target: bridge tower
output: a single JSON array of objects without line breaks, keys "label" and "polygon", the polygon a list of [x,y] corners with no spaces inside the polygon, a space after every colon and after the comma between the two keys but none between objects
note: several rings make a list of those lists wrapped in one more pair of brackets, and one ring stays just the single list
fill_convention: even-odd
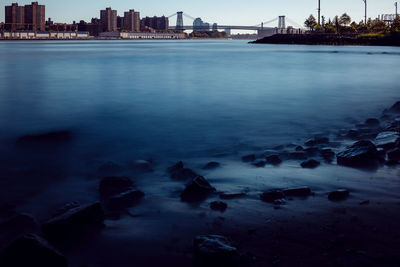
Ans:
[{"label": "bridge tower", "polygon": [[184,30],[183,17],[183,12],[181,11],[179,12],[177,12],[177,19],[176,26],[176,30]]},{"label": "bridge tower", "polygon": [[285,17],[286,16],[279,16],[278,29],[284,29],[286,28]]}]

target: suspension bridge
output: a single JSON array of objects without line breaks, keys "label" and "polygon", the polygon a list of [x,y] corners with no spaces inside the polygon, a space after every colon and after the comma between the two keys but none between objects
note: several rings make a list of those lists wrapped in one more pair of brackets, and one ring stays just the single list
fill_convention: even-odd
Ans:
[{"label": "suspension bridge", "polygon": [[[220,25],[216,23],[210,25],[209,23],[205,23],[199,18],[195,18],[181,11],[179,11],[167,17],[170,19],[176,16],[176,26],[170,26],[169,29],[174,30],[223,30],[230,34],[232,30],[242,30],[257,31],[259,35],[271,35],[278,32],[285,33],[287,32],[288,28],[291,29],[297,28],[301,30],[303,27],[294,21],[290,19],[285,16],[280,16],[268,21],[263,22],[257,25],[246,26],[236,25]],[[192,25],[184,25],[184,17],[194,22]],[[277,22],[276,26],[271,26]]]}]

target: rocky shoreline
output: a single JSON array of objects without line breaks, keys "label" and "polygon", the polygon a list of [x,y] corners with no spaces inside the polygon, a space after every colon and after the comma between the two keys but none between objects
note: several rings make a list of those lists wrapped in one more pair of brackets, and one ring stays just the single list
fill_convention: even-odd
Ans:
[{"label": "rocky shoreline", "polygon": [[[147,194],[136,181],[127,176],[110,175],[101,178],[98,182],[97,191],[98,199],[92,203],[82,204],[72,202],[53,212],[53,216],[39,223],[33,215],[15,212],[10,216],[3,216],[0,224],[1,258],[1,266],[70,266],[68,256],[62,254],[70,247],[79,246],[82,239],[93,238],[109,227],[107,222],[118,221],[127,216],[135,219],[135,215],[131,213],[131,209],[140,206]],[[400,101],[382,113],[379,118],[369,118],[352,129],[339,130],[336,135],[317,135],[301,144],[286,144],[268,149],[263,152],[243,155],[237,160],[251,168],[260,169],[271,167],[278,169],[287,161],[296,162],[299,168],[312,172],[322,166],[344,166],[367,172],[373,172],[388,167],[398,170],[400,165]],[[263,257],[263,250],[270,249],[266,254],[276,250],[284,250],[288,257],[306,252],[296,247],[290,248],[290,239],[280,232],[283,225],[287,225],[291,231],[302,224],[302,219],[294,220],[293,225],[289,222],[276,225],[267,231],[247,229],[242,226],[235,230],[234,225],[226,226],[227,230],[199,235],[184,236],[193,242],[192,247],[180,257],[186,261],[171,263],[163,266],[187,266],[188,260],[195,266],[261,266],[294,264],[296,259],[284,259],[280,256]],[[219,214],[229,213],[232,206],[240,206],[241,201],[250,201],[245,205],[251,210],[251,205],[261,205],[279,210],[291,205],[298,200],[305,200],[304,204],[294,204],[305,208],[318,193],[318,187],[305,184],[293,187],[269,188],[261,192],[222,190],[207,177],[211,173],[225,167],[220,162],[210,161],[198,170],[187,168],[181,160],[167,169],[162,170],[171,180],[184,186],[179,193],[179,199],[174,201],[189,205],[194,205],[194,210],[204,210],[196,206],[205,203],[208,209]],[[324,263],[328,266],[375,266],[377,260],[366,257],[359,251],[343,251],[345,239],[339,234],[324,253],[333,254],[340,259],[349,257],[351,261],[341,262],[331,262],[328,256],[307,255],[309,264],[315,262]],[[73,133],[68,131],[61,131],[35,135],[23,136],[16,141],[16,146],[55,146],[73,141]],[[391,249],[399,250],[400,230],[388,227],[394,231],[395,241],[389,241],[388,237],[371,234],[377,243],[388,243],[392,246],[387,255],[383,255],[385,266],[399,266],[400,257],[391,255]],[[342,186],[330,191],[322,197],[333,204],[345,203],[347,199],[352,197],[353,189]],[[137,160],[130,165],[137,174],[154,174],[157,167],[151,161]],[[319,237],[312,237],[317,230],[308,228],[304,233],[298,234],[301,238],[301,243],[310,251],[316,248],[306,242],[319,242]],[[111,163],[107,163],[99,167],[100,173],[118,173],[119,165]],[[274,237],[274,245],[262,245],[260,240],[279,233],[282,238]],[[354,221],[349,221],[342,226],[351,238],[357,238],[358,232],[352,236],[349,225]],[[370,199],[358,202],[360,207],[370,205]],[[249,224],[254,218],[248,217],[241,220],[242,224]],[[217,225],[226,219],[220,215],[213,223]],[[339,207],[334,213],[347,213]],[[321,223],[313,221],[313,225],[327,227]],[[160,226],[166,218],[160,217]],[[157,257],[157,251],[148,252]],[[327,219],[324,214],[319,220]],[[147,266],[139,263],[135,266]],[[291,240],[294,245],[298,241]],[[207,204],[208,199],[214,200]],[[358,217],[352,217],[356,222]],[[214,229],[221,229],[213,225]],[[243,238],[244,231],[247,237]],[[351,245],[357,244],[354,240]]]},{"label": "rocky shoreline", "polygon": [[263,38],[249,43],[256,44],[287,44],[310,45],[334,45],[341,46],[346,45],[369,46],[400,46],[400,35],[392,35],[384,37],[362,37],[364,38],[356,37],[342,36],[334,34],[323,34],[313,33],[311,34],[278,34],[268,37]]}]

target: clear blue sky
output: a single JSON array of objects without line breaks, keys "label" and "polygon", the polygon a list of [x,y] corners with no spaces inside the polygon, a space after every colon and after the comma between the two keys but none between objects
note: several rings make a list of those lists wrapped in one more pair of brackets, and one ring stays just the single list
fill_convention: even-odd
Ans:
[{"label": "clear blue sky", "polygon": [[[317,6],[318,0],[201,0],[158,0],[136,1],[114,0],[39,0],[39,3],[46,5],[46,18],[51,17],[53,21],[70,23],[74,20],[78,21],[82,19],[89,20],[93,17],[99,17],[99,10],[110,6],[118,11],[119,16],[129,9],[134,9],[140,11],[142,16],[164,15],[168,16],[178,11],[182,11],[194,17],[200,17],[205,21],[212,23],[216,22],[220,24],[241,25],[255,25],[261,22],[270,20],[280,15],[284,15],[302,25],[306,17],[312,14],[317,15]],[[357,22],[363,19],[363,0],[321,0],[322,15],[329,17],[346,12]],[[381,14],[393,14],[395,11],[394,2],[397,0],[368,0],[369,9],[368,7],[369,16],[374,18]],[[1,7],[0,16],[0,21],[4,21],[4,6],[16,2],[23,5],[33,1],[22,0],[18,1],[0,0]],[[170,24],[175,25],[176,18],[172,18]],[[191,24],[192,22],[184,18],[185,24]]]}]

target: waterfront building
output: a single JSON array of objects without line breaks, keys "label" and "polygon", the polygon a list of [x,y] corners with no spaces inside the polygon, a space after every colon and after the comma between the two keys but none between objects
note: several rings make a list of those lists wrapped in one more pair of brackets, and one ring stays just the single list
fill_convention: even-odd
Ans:
[{"label": "waterfront building", "polygon": [[102,31],[105,32],[116,32],[117,30],[117,11],[110,8],[106,8],[105,10],[101,10],[100,13],[100,23],[102,27]]},{"label": "waterfront building", "polygon": [[31,5],[25,5],[24,9],[25,17],[25,25],[26,25],[25,29],[29,30],[38,31],[44,31],[45,29],[45,6],[43,5],[39,5],[38,2],[32,2]]},{"label": "waterfront building", "polygon": [[124,24],[123,21],[124,23],[124,17],[118,16],[117,17],[117,29],[122,29]]},{"label": "waterfront building", "polygon": [[130,32],[140,32],[140,13],[133,10],[129,10],[129,11],[124,13],[123,24],[122,30],[123,29]]},{"label": "waterfront building", "polygon": [[141,27],[143,30],[149,28],[156,30],[163,31],[164,31],[168,30],[169,26],[169,22],[168,18],[164,16],[160,17],[155,16],[153,17],[147,17],[142,19],[141,22]]},{"label": "waterfront building", "polygon": [[86,21],[81,20],[77,26],[78,26],[78,31],[81,32],[87,32],[91,35],[89,36],[99,36],[99,35],[102,31],[102,27],[98,18],[92,18],[91,22],[90,23],[84,22]]},{"label": "waterfront building", "polygon": [[18,3],[14,3],[10,6],[5,6],[5,29],[14,31],[17,30],[24,30],[25,28],[25,11],[24,6],[18,6]]}]

